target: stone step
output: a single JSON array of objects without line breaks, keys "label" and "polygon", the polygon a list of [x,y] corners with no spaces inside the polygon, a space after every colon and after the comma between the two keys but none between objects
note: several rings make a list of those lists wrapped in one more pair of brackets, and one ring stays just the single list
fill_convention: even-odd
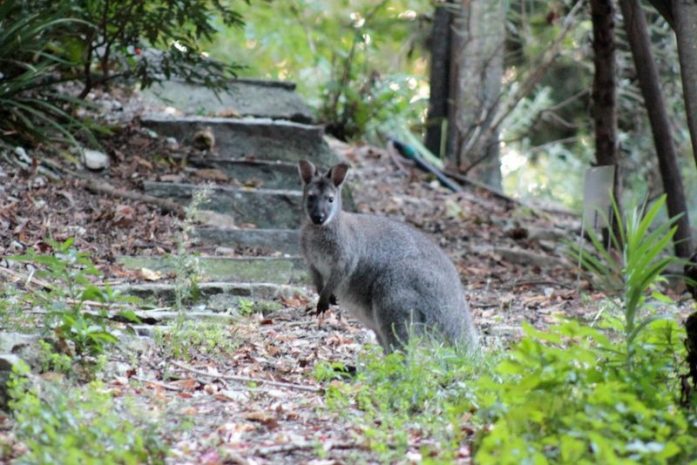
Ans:
[{"label": "stone step", "polygon": [[[208,301],[234,301],[242,298],[252,300],[272,300],[297,294],[304,294],[304,290],[299,287],[281,284],[267,283],[242,283],[220,282],[203,282],[198,284],[201,300]],[[132,295],[143,299],[154,300],[164,305],[173,303],[176,299],[176,285],[172,283],[128,283],[114,286],[114,289],[124,294]]]},{"label": "stone step", "polygon": [[228,229],[212,227],[199,227],[193,229],[192,235],[198,244],[202,244],[222,246],[232,248],[236,247],[253,248],[259,249],[260,252],[268,254],[275,252],[279,252],[296,256],[300,254],[300,244],[299,231],[296,229]]},{"label": "stone step", "polygon": [[[309,284],[309,278],[303,260],[299,257],[224,257],[202,256],[197,259],[202,281],[220,281],[250,283],[301,284]],[[173,273],[176,268],[176,257],[166,256],[121,256],[117,258],[117,262],[127,268],[136,269],[144,268],[163,273]]]},{"label": "stone step", "polygon": [[196,133],[206,128],[211,130],[215,138],[214,152],[219,158],[264,160],[296,162],[302,159],[309,159],[321,166],[330,166],[338,162],[339,158],[329,147],[324,138],[323,126],[309,125],[292,122],[267,119],[238,119],[219,117],[188,116],[176,117],[159,114],[143,115],[141,120],[142,124],[165,136],[176,138],[179,142],[190,143]]},{"label": "stone step", "polygon": [[197,168],[213,168],[218,169],[241,184],[250,185],[261,188],[271,189],[296,190],[300,188],[300,183],[297,164],[269,161],[236,160],[205,157],[191,157],[186,160],[188,164]]},{"label": "stone step", "polygon": [[[301,182],[299,178],[297,164],[277,161],[254,161],[199,157],[193,157],[186,160],[190,165],[197,168],[214,168],[219,169],[232,178],[243,184],[248,184],[259,188],[285,190],[301,190]],[[343,209],[349,211],[355,211],[355,203],[353,199],[350,180],[342,189]]]},{"label": "stone step", "polygon": [[146,103],[160,111],[173,108],[182,114],[189,114],[219,116],[248,116],[277,119],[282,119],[304,123],[311,123],[313,119],[312,113],[301,97],[295,91],[295,84],[291,82],[238,79],[230,82],[228,91],[216,93],[202,86],[189,84],[176,79],[155,84],[141,93]]},{"label": "stone step", "polygon": [[[231,216],[237,224],[250,223],[259,228],[297,228],[300,224],[302,217],[301,203],[302,195],[301,191],[285,190],[253,189],[216,186],[210,188],[210,194],[201,206],[200,210],[209,210]],[[168,198],[183,204],[189,203],[195,191],[201,189],[199,185],[183,183],[170,183],[145,181],[143,185],[146,193],[154,196]]]}]

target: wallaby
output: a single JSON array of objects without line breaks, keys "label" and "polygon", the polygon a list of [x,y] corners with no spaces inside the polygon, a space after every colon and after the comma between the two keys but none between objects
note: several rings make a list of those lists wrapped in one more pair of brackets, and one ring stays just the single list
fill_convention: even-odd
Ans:
[{"label": "wallaby", "polygon": [[306,216],[301,232],[301,248],[319,295],[316,313],[321,314],[337,301],[376,334],[378,341],[385,351],[389,352],[404,345],[411,334],[436,334],[455,344],[464,344],[469,349],[477,348],[478,336],[473,325],[456,268],[442,250],[428,237],[407,225],[379,216],[342,212],[341,189],[350,166],[341,162],[322,175],[312,163],[302,159],[298,165],[303,187],[303,206]]}]

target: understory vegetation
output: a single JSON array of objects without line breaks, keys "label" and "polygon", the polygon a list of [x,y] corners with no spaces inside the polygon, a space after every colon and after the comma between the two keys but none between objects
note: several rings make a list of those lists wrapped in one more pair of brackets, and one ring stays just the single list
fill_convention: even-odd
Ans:
[{"label": "understory vegetation", "polygon": [[67,389],[62,385],[42,383],[40,388],[28,382],[24,376],[28,375],[29,368],[21,365],[9,387],[12,400],[10,404],[16,424],[15,430],[27,451],[14,463],[23,464],[106,465],[135,464],[164,464],[168,449],[157,433],[156,417],[147,418],[141,407],[122,399],[117,405],[113,398],[113,394],[97,381],[80,386],[71,386]]},{"label": "understory vegetation", "polygon": [[[359,363],[359,374],[352,382],[333,381],[328,385],[327,408],[344,418],[347,414],[357,424],[370,449],[377,453],[383,463],[394,463],[409,453],[416,453],[424,463],[450,463],[473,452],[475,464],[555,463],[560,464],[596,463],[681,464],[697,460],[697,416],[691,401],[680,398],[685,355],[683,330],[673,320],[651,324],[632,345],[631,354],[622,348],[623,335],[602,322],[596,327],[569,321],[542,332],[526,326],[524,337],[508,351],[489,353],[477,358],[442,347],[412,344],[405,353],[394,353],[385,358],[374,352],[365,354]],[[428,448],[417,451],[409,450],[409,440],[414,437],[427,437]],[[320,367],[316,372],[327,377],[328,370]]]}]

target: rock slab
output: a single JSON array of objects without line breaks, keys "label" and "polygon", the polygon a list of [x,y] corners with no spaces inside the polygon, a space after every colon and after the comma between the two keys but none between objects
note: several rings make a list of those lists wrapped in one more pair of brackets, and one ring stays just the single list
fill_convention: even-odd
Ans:
[{"label": "rock slab", "polygon": [[181,142],[192,145],[196,135],[204,132],[213,134],[214,142],[214,151],[220,158],[296,162],[302,159],[309,159],[322,166],[330,166],[338,162],[339,158],[330,148],[324,139],[324,130],[322,126],[309,125],[292,122],[267,119],[238,119],[219,117],[188,116],[176,117],[159,114],[149,114],[141,119],[143,125],[166,137],[172,137]]},{"label": "rock slab", "polygon": [[[235,258],[206,256],[198,258],[200,271],[204,280],[211,279],[230,282],[247,283],[304,284],[310,282],[303,260],[299,257],[278,258],[274,257],[243,257]],[[175,259],[171,257],[145,256],[121,256],[116,259],[118,263],[128,268],[137,269],[145,268],[162,273],[170,273],[175,271]]]},{"label": "rock slab", "polygon": [[172,80],[156,84],[141,93],[146,103],[162,110],[168,107],[173,107],[183,114],[219,116],[247,116],[277,119],[282,119],[304,123],[310,123],[314,120],[312,113],[301,97],[295,91],[295,84],[289,82],[241,79],[230,82],[228,91],[218,93],[201,86],[189,84],[182,81]]},{"label": "rock slab", "polygon": [[[208,197],[199,208],[203,210],[208,210],[231,216],[237,225],[250,223],[259,228],[297,228],[300,224],[302,216],[301,204],[303,195],[299,191],[258,189],[250,189],[216,186],[210,188]],[[179,203],[188,204],[196,191],[202,187],[194,184],[153,182],[145,181],[143,185],[145,193],[153,196],[167,198]]]},{"label": "rock slab", "polygon": [[200,243],[231,247],[257,248],[262,252],[279,252],[291,255],[300,255],[300,244],[299,231],[295,229],[228,229],[211,227],[205,228],[194,228],[192,236]]}]

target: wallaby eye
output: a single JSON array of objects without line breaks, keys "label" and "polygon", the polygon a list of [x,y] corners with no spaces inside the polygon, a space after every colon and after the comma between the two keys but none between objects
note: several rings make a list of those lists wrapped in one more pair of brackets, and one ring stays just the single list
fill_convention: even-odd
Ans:
[{"label": "wallaby eye", "polygon": [[315,194],[310,194],[309,196],[308,194],[308,199],[311,201],[315,201],[317,197]]},{"label": "wallaby eye", "polygon": [[333,203],[334,199],[334,197],[328,197],[328,199],[327,199],[329,203]]}]

